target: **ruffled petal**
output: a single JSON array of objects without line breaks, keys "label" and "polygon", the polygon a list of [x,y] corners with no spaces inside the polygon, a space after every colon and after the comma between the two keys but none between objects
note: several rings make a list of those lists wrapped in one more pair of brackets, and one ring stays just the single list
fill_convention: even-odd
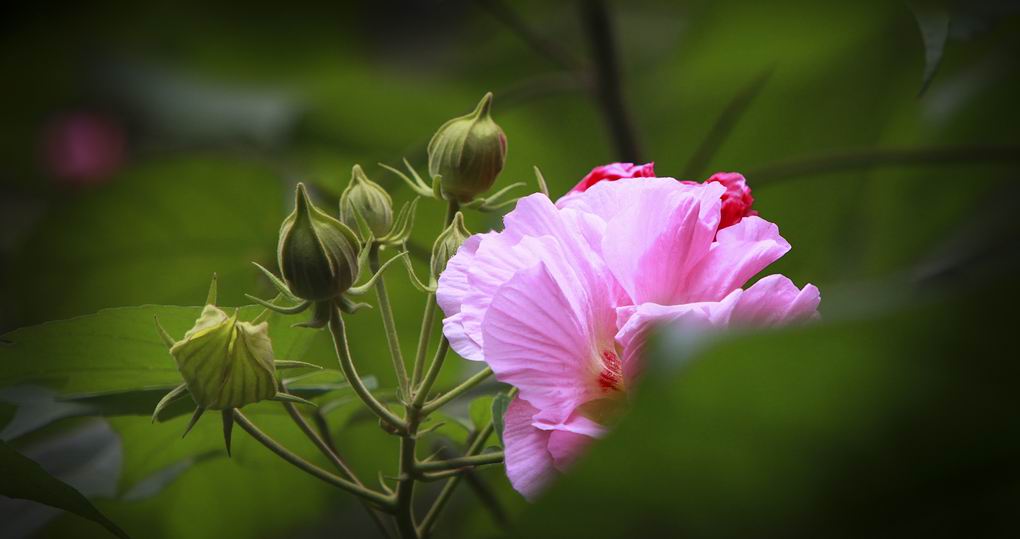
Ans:
[{"label": "ruffled petal", "polygon": [[644,345],[649,333],[654,327],[667,326],[672,331],[681,332],[695,340],[707,332],[726,327],[729,323],[736,304],[742,294],[742,290],[736,290],[720,302],[704,302],[676,305],[662,305],[650,303],[618,308],[617,313],[620,328],[616,336],[616,341],[623,349],[623,367],[625,380],[631,381],[638,377],[642,367],[640,360]]},{"label": "ruffled petal", "polygon": [[[598,353],[600,344],[612,346],[612,327],[594,327],[593,307],[612,311],[608,304],[592,306],[582,284],[543,262],[518,272],[501,287],[489,307],[482,326],[485,358],[498,380],[519,387],[521,397],[541,410],[550,421],[565,420],[578,405],[586,400],[602,368]],[[616,314],[611,312],[607,317],[604,313],[597,319],[608,319]]]},{"label": "ruffled petal", "polygon": [[532,417],[538,410],[518,396],[511,401],[504,415],[504,428],[503,435],[505,468],[509,480],[514,488],[529,500],[533,500],[556,474],[556,469],[554,460],[548,449],[551,432],[537,428],[532,424]]},{"label": "ruffled petal", "polygon": [[[602,251],[608,266],[622,287],[626,290],[634,304],[649,302],[664,304],[678,303],[684,294],[690,272],[709,251],[719,223],[720,197],[725,188],[718,184],[687,186],[673,181],[674,188],[666,192],[662,189],[641,189],[641,195],[627,201],[627,211],[618,213],[607,224]],[[605,185],[620,186],[621,190],[632,190],[623,182],[632,180],[622,180]]]},{"label": "ruffled petal", "polygon": [[735,325],[758,327],[767,327],[802,322],[819,317],[817,309],[820,302],[820,292],[814,285],[808,284],[801,290],[789,279],[782,275],[771,275],[763,278],[742,293],[736,302],[731,317],[731,323]]},{"label": "ruffled petal", "polygon": [[697,265],[692,272],[685,293],[679,298],[680,302],[703,301],[718,301],[734,290],[741,287],[752,277],[785,254],[790,250],[790,244],[780,236],[778,226],[756,216],[750,216],[727,228],[719,230],[716,241],[707,255]]},{"label": "ruffled petal", "polygon": [[[609,287],[612,281],[601,259],[590,245],[601,235],[601,221],[573,212],[561,214],[544,195],[531,195],[520,200],[516,209],[505,217],[506,229],[502,232],[473,236],[451,261],[440,280],[437,296],[447,318],[444,322],[444,331],[456,352],[467,359],[484,360],[484,339],[481,327],[492,299],[498,289],[518,271],[542,261],[579,284],[589,297],[612,297]],[[599,324],[610,327],[616,323],[611,319]]]}]

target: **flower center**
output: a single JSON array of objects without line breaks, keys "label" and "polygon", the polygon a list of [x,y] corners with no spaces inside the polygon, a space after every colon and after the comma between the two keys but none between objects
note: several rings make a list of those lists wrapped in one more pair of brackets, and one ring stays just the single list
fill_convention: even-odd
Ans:
[{"label": "flower center", "polygon": [[622,390],[623,386],[623,377],[622,364],[618,355],[614,351],[606,350],[601,353],[602,365],[602,369],[598,377],[597,382],[600,388],[604,391],[614,391]]}]

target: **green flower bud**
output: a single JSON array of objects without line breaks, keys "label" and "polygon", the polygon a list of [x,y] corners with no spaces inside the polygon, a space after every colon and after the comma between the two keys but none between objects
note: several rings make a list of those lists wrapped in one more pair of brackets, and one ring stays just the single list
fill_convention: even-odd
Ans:
[{"label": "green flower bud", "polygon": [[255,325],[237,320],[237,315],[230,317],[222,310],[213,305],[207,305],[193,328],[186,333],[183,339],[173,344],[170,350],[189,392],[200,409],[222,410],[241,407],[259,401],[274,398],[278,391],[273,353],[266,322]]},{"label": "green flower bud", "polygon": [[299,298],[311,301],[323,301],[335,298],[350,288],[358,278],[358,264],[359,242],[353,231],[344,224],[316,208],[310,200],[303,184],[297,185],[295,209],[284,221],[280,231],[278,247],[278,260],[282,276],[290,291]]},{"label": "green flower bud", "polygon": [[353,230],[358,230],[358,220],[355,213],[361,214],[375,238],[381,238],[388,234],[393,224],[392,198],[383,188],[368,178],[359,165],[354,165],[352,172],[352,179],[340,197],[339,210],[340,221]]},{"label": "green flower bud", "polygon": [[432,248],[431,263],[432,279],[437,280],[449,261],[456,253],[459,248],[471,234],[465,226],[462,213],[457,212],[452,222],[437,238]]},{"label": "green flower bud", "polygon": [[467,203],[491,187],[504,166],[507,152],[507,143],[505,133],[490,117],[492,94],[487,93],[472,113],[448,121],[440,127],[428,145],[429,163],[429,173],[433,179],[439,178],[443,196],[448,199]]}]

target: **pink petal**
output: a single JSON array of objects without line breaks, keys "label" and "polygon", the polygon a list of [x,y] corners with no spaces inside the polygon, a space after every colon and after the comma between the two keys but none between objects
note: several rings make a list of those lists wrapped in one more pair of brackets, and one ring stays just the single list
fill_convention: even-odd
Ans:
[{"label": "pink petal", "polygon": [[[592,294],[606,294],[607,272],[599,256],[591,249],[591,243],[600,235],[602,223],[575,212],[561,214],[544,195],[537,194],[521,199],[514,211],[505,217],[506,229],[502,232],[473,236],[451,261],[439,281],[437,296],[447,317],[444,321],[444,331],[455,351],[466,359],[483,360],[484,340],[481,328],[483,320],[496,291],[519,270],[543,261],[572,275],[571,279],[580,282]],[[573,262],[569,264],[563,262],[564,253],[569,255]],[[603,323],[610,325],[616,323],[611,320]]]},{"label": "pink petal", "polygon": [[750,216],[727,228],[719,230],[716,240],[707,256],[700,261],[691,273],[688,288],[680,299],[685,302],[692,301],[718,301],[747,282],[752,277],[769,265],[777,260],[790,250],[790,244],[780,236],[778,226],[756,216]]},{"label": "pink petal", "polygon": [[513,487],[529,500],[533,500],[556,474],[556,470],[553,458],[548,448],[551,431],[539,429],[532,425],[532,417],[538,410],[518,396],[511,401],[504,416],[504,427],[503,436],[506,473]]},{"label": "pink petal", "polygon": [[439,277],[436,298],[440,307],[448,316],[460,312],[460,305],[463,301],[464,296],[469,292],[468,274],[473,264],[478,247],[482,240],[487,234],[478,234],[470,237],[461,245],[454,257],[450,259],[445,269]]},{"label": "pink petal", "polygon": [[817,309],[820,302],[820,291],[813,285],[808,284],[801,290],[789,279],[781,275],[771,275],[763,278],[742,293],[736,302],[732,315],[732,323],[746,326],[761,327],[775,326],[806,321],[818,317]]},{"label": "pink petal", "polygon": [[[519,387],[521,397],[540,409],[550,421],[565,420],[596,386],[594,382],[603,368],[597,352],[603,347],[611,347],[615,323],[599,326],[616,316],[605,297],[601,305],[591,305],[588,290],[570,275],[543,262],[518,272],[500,288],[489,307],[482,325],[485,358],[498,380]],[[595,313],[596,309],[610,312]]]},{"label": "pink petal", "polygon": [[[668,179],[672,185],[670,189],[641,189],[638,196],[629,197],[627,211],[620,212],[608,221],[603,242],[603,254],[611,271],[635,304],[649,302],[664,304],[676,303],[684,294],[689,274],[699,260],[709,252],[719,221],[720,197],[725,188],[718,184],[688,186]],[[620,191],[632,191],[633,185],[622,180],[604,185]],[[597,186],[587,192],[596,191]]]},{"label": "pink petal", "polygon": [[563,197],[557,201],[557,207],[564,209],[571,209],[595,215],[607,222],[625,209],[629,211],[635,206],[635,202],[646,196],[648,192],[657,193],[649,198],[664,199],[674,192],[696,189],[699,185],[686,185],[672,178],[634,178],[630,179],[622,179],[612,182],[600,182],[582,193],[573,193],[571,197]]},{"label": "pink petal", "polygon": [[624,349],[623,366],[625,379],[629,381],[637,378],[641,370],[640,359],[646,339],[653,328],[666,325],[672,331],[682,332],[695,340],[704,334],[727,326],[736,303],[743,291],[737,290],[719,302],[704,302],[675,305],[662,305],[650,303],[618,308],[617,313],[620,328],[616,336],[616,342]]},{"label": "pink petal", "polygon": [[548,451],[552,457],[556,469],[561,472],[565,471],[582,455],[589,444],[593,441],[592,437],[565,430],[549,430]]}]

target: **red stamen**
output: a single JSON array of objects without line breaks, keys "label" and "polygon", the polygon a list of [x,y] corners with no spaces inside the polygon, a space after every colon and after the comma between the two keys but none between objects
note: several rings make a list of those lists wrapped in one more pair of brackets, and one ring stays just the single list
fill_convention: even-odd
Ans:
[{"label": "red stamen", "polygon": [[618,356],[613,351],[603,351],[602,355],[603,363],[603,368],[598,377],[598,384],[604,390],[619,390],[623,380],[622,364]]}]

